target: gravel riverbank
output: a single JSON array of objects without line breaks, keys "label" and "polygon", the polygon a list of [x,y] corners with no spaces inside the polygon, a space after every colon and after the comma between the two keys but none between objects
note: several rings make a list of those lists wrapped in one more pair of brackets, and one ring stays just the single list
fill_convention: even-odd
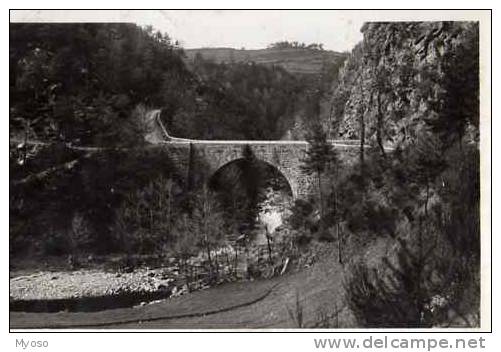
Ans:
[{"label": "gravel riverbank", "polygon": [[10,279],[10,300],[16,300],[70,299],[72,298],[93,297],[118,294],[126,292],[155,292],[161,290],[179,291],[175,284],[174,274],[166,268],[155,269],[141,268],[129,273],[107,272],[89,269],[74,271],[63,271],[59,272],[49,271],[42,271],[31,274],[14,277]]},{"label": "gravel riverbank", "polygon": [[[65,270],[61,267],[56,269],[54,267],[36,271],[22,270],[11,272],[10,285],[10,297],[11,301],[74,299],[88,297],[97,297],[118,295],[126,293],[147,293],[162,292],[169,293],[165,296],[178,296],[188,292],[208,288],[209,284],[205,279],[207,272],[204,266],[203,258],[193,258],[190,263],[197,266],[197,273],[190,283],[190,291],[185,283],[184,275],[180,275],[178,263],[174,262],[158,267],[139,266],[130,272],[100,267],[90,267],[77,270]],[[240,255],[237,267],[238,277],[229,274],[233,269],[223,261],[220,270],[221,277],[218,283],[245,279],[248,268],[251,264],[254,271],[259,271],[256,277],[268,278],[274,275],[269,267],[265,247],[259,255],[257,247],[244,256]],[[295,264],[288,264],[289,260],[283,262],[277,261],[276,265],[279,270],[275,274],[282,274],[285,269],[292,271],[311,266],[321,255],[333,250],[329,244],[316,244],[314,248],[301,254],[294,260]]]}]

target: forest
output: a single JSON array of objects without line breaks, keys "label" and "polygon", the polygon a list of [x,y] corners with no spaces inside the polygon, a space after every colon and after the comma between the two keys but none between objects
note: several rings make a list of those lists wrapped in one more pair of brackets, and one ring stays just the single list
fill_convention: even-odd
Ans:
[{"label": "forest", "polygon": [[[32,245],[57,243],[57,248],[37,249],[56,253],[69,251],[75,240],[65,238],[74,218],[85,222],[84,228],[91,227],[94,238],[84,239],[93,250],[106,252],[114,249],[110,226],[117,208],[131,193],[138,192],[162,175],[175,184],[176,202],[185,203],[186,187],[181,180],[170,180],[176,175],[173,167],[163,162],[165,156],[144,147],[145,115],[152,107],[161,109],[163,123],[174,136],[205,139],[280,139],[294,125],[294,117],[318,108],[320,97],[317,91],[326,87],[315,78],[299,79],[282,69],[242,64],[214,64],[199,57],[191,71],[183,63],[183,50],[165,34],[127,24],[13,24],[11,30],[10,63],[10,92],[11,180],[11,250],[17,253],[17,247],[29,251]],[[43,145],[33,145],[28,141],[40,141]],[[172,209],[183,212],[182,207],[175,205]],[[103,148],[100,153],[93,152],[94,147]],[[307,91],[309,99],[300,98]],[[127,174],[134,169],[134,178]],[[161,164],[161,169],[151,167]]]},{"label": "forest", "polygon": [[[396,327],[479,326],[480,313],[479,28],[476,22],[449,22],[373,23],[363,25],[363,39],[342,63],[329,66],[318,75],[294,75],[283,68],[244,63],[215,63],[198,55],[192,63],[187,63],[182,48],[166,34],[131,24],[10,24],[10,132],[9,252],[12,263],[27,258],[68,257],[72,268],[82,267],[90,256],[124,255],[124,266],[137,266],[142,256],[176,257],[188,282],[194,278],[190,263],[200,252],[205,253],[207,271],[212,282],[234,276],[238,266],[229,262],[229,246],[253,252],[252,239],[265,230],[265,244],[249,275],[272,277],[284,271],[284,259],[298,271],[317,248],[330,248],[322,258],[344,269],[345,301],[358,327]],[[318,178],[317,193],[309,199],[292,201],[281,194],[286,187],[277,172],[255,159],[250,148],[243,159],[207,184],[200,176],[187,181],[176,169],[174,161],[147,143],[145,117],[153,109],[160,109],[162,122],[173,136],[197,139],[258,140],[305,139],[310,145],[301,170]],[[271,191],[286,208],[282,225],[272,234],[258,221]],[[332,138],[358,141],[357,159],[348,166],[330,142]],[[323,45],[276,42],[269,47],[323,50]],[[290,314],[297,318],[301,308]]]}]

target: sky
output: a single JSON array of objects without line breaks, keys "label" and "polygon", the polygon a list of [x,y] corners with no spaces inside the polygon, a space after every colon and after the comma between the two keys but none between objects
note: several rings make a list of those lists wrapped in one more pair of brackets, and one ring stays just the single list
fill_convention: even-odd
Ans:
[{"label": "sky", "polygon": [[325,49],[337,51],[350,51],[362,38],[361,27],[365,21],[447,20],[478,20],[478,15],[475,11],[419,10],[265,10],[100,10],[12,10],[10,16],[11,22],[133,22],[142,26],[151,25],[155,29],[167,34],[186,48],[213,47],[225,47],[253,49],[265,48],[272,43],[286,40],[308,43],[323,43]]},{"label": "sky", "polygon": [[360,31],[363,21],[347,16],[341,11],[212,11],[159,11],[151,15],[138,13],[136,18],[137,24],[151,24],[156,28],[166,32],[175,39],[179,40],[185,48],[210,47],[227,47],[253,49],[265,48],[271,43],[284,40],[311,43],[323,43],[326,49],[338,51],[350,51],[356,43],[362,39]]},{"label": "sky", "polygon": [[22,21],[39,22],[43,21],[64,22],[80,21],[103,22],[132,22],[142,25],[151,25],[156,29],[167,33],[172,38],[179,41],[184,48],[213,47],[225,47],[253,49],[265,48],[271,43],[284,40],[308,43],[324,43],[324,48],[337,51],[349,51],[362,38],[360,29],[364,21],[361,16],[347,11],[289,10],[262,11],[256,10],[234,11],[226,10],[152,10],[87,11],[30,10],[32,11],[16,11],[11,14],[11,21]]}]

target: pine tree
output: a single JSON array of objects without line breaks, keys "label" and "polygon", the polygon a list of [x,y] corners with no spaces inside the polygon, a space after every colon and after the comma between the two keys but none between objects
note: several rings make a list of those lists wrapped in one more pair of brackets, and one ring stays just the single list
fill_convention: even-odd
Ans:
[{"label": "pine tree", "polygon": [[325,211],[323,181],[324,174],[330,172],[337,167],[339,163],[336,152],[333,147],[327,139],[327,136],[320,123],[316,122],[312,126],[307,138],[309,144],[309,148],[306,152],[306,156],[301,167],[304,173],[311,175],[315,175],[317,181],[319,204],[321,219],[321,227],[325,216]]},{"label": "pine tree", "polygon": [[399,248],[395,262],[384,257],[382,267],[370,269],[366,264],[359,264],[355,269],[351,278],[346,285],[348,296],[348,305],[361,325],[367,327],[377,327],[423,328],[435,326],[446,322],[445,312],[456,303],[449,298],[450,286],[452,286],[455,273],[449,258],[445,259],[438,254],[439,250],[436,240],[430,240],[436,235],[431,227],[419,220],[409,240],[398,238]]},{"label": "pine tree", "polygon": [[249,145],[245,145],[243,152],[242,173],[242,182],[247,200],[245,209],[241,209],[245,212],[245,222],[249,224],[250,229],[254,229],[257,216],[261,209],[260,204],[264,199],[264,195],[262,191],[264,187],[264,177],[265,179],[264,170],[260,162],[255,156]]}]

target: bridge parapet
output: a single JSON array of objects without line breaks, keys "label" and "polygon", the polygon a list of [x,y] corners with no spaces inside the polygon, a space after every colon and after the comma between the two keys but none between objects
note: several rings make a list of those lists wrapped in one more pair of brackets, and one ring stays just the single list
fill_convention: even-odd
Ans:
[{"label": "bridge parapet", "polygon": [[[197,140],[173,137],[168,134],[160,119],[160,110],[151,111],[150,120],[157,124],[155,136],[163,136],[163,140],[155,137],[155,143],[161,145],[168,150],[169,155],[186,177],[190,177],[190,168],[194,167],[203,172],[207,175],[207,181],[218,170],[228,164],[244,157],[244,149],[249,147],[256,158],[273,166],[279,170],[289,182],[294,198],[306,198],[315,193],[316,180],[314,176],[305,174],[300,167],[309,147],[308,141],[260,140]],[[329,140],[337,152],[343,164],[350,163],[355,159],[359,149],[360,141],[356,140]]]},{"label": "bridge parapet", "polygon": [[[243,158],[245,148],[249,148],[256,158],[273,166],[282,173],[289,183],[294,198],[306,198],[315,193],[316,180],[314,176],[305,174],[301,168],[302,162],[310,145],[304,141],[205,141],[195,140],[193,141],[175,141],[165,142],[161,145],[168,150],[169,155],[187,176],[190,172],[189,168],[193,167],[205,173],[208,179],[221,168],[230,163]],[[336,142],[332,144],[339,153],[340,159],[344,162],[349,162],[358,154],[358,145]]]}]

